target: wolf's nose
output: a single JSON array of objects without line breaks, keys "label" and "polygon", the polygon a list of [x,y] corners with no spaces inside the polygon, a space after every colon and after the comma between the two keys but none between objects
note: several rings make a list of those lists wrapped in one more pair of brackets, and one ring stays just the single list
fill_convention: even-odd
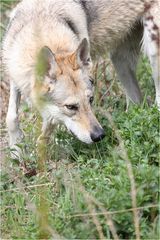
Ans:
[{"label": "wolf's nose", "polygon": [[105,133],[103,129],[101,128],[97,128],[96,126],[95,130],[97,131],[92,132],[91,135],[90,135],[93,142],[97,142],[101,140],[105,137]]}]

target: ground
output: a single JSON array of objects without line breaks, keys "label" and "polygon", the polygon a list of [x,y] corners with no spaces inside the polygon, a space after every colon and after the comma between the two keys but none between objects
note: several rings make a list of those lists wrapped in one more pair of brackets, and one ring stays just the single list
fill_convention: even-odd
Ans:
[{"label": "ground", "polygon": [[[28,107],[23,100],[20,113],[21,127],[25,134],[24,142],[20,145],[21,149],[27,148],[20,162],[10,156],[10,150],[7,146],[7,138],[5,122],[6,107],[8,102],[9,82],[6,76],[2,70],[1,93],[2,112],[1,121],[1,158],[3,158],[1,176],[1,239],[8,239],[117,239],[138,239],[138,234],[143,239],[159,239],[158,226],[158,177],[159,171],[158,167],[159,161],[159,113],[154,103],[154,86],[148,61],[142,57],[138,68],[137,75],[140,80],[140,84],[144,94],[144,102],[139,106],[130,104],[128,112],[125,111],[126,107],[125,95],[117,78],[110,60],[100,60],[95,66],[95,83],[96,87],[94,107],[100,122],[105,129],[106,135],[105,139],[99,143],[91,145],[81,143],[69,134],[62,126],[51,136],[50,142],[45,147],[45,156],[41,148],[37,151],[36,142],[39,131],[40,120],[36,112]],[[2,0],[2,17],[1,28],[5,28],[9,12],[15,2]],[[146,99],[151,99],[149,107]]]}]

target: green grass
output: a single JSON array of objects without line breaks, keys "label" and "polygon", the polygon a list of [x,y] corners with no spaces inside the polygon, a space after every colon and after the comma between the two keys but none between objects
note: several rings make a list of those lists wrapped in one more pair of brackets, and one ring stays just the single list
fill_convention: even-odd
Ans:
[{"label": "green grass", "polygon": [[[46,170],[42,173],[37,172],[38,167],[36,147],[36,138],[38,130],[37,117],[35,112],[30,110],[27,105],[23,103],[21,117],[21,127],[25,134],[25,141],[21,146],[22,150],[26,146],[27,151],[24,155],[21,163],[9,156],[10,149],[5,149],[6,153],[6,157],[3,169],[1,175],[1,239],[58,239],[62,238],[71,239],[104,239],[114,239],[106,222],[105,211],[114,212],[111,215],[117,234],[120,239],[136,239],[133,217],[133,212],[129,210],[132,206],[131,187],[127,169],[126,160],[123,155],[123,150],[117,137],[117,130],[115,131],[106,117],[102,114],[100,110],[109,111],[116,127],[124,143],[128,157],[131,162],[135,179],[137,192],[137,206],[139,210],[140,229],[141,239],[159,239],[159,220],[158,216],[159,158],[159,146],[160,142],[159,133],[159,112],[154,104],[154,91],[153,82],[151,78],[151,71],[145,58],[141,60],[137,74],[145,96],[144,101],[140,106],[130,104],[128,112],[125,112],[125,97],[116,79],[110,63],[107,66],[104,75],[104,66],[102,63],[96,72],[96,76],[95,107],[98,119],[104,128],[106,133],[105,139],[97,144],[87,145],[80,142],[68,133],[61,127],[52,135],[49,145],[47,146],[48,156],[46,160]],[[102,97],[106,91],[106,85],[110,88],[105,97]],[[148,107],[147,98],[150,98],[152,105]],[[95,212],[99,215],[93,216]]]},{"label": "green grass", "polygon": [[[112,214],[112,218],[120,239],[135,239],[135,232],[132,211],[127,211],[128,209],[132,208],[130,192],[130,182],[127,172],[126,163],[120,152],[119,145],[117,138],[107,119],[99,113],[97,113],[99,120],[105,128],[106,136],[104,140],[98,144],[88,145],[81,143],[70,135],[63,129],[59,129],[55,134],[51,136],[51,141],[48,147],[48,156],[46,164],[46,173],[31,176],[33,171],[29,170],[27,175],[26,168],[31,169],[37,169],[36,140],[37,127],[35,114],[30,112],[27,106],[23,105],[22,127],[26,135],[25,144],[28,148],[29,153],[25,155],[23,160],[27,166],[24,171],[14,159],[7,158],[6,167],[2,172],[1,178],[2,182],[2,238],[6,239],[10,238],[15,239],[38,239],[40,235],[37,217],[41,194],[44,198],[44,202],[42,207],[46,208],[48,213],[48,223],[55,232],[68,239],[99,239],[99,235],[90,211],[89,203],[96,212],[101,213],[100,207],[95,204],[92,200],[86,200],[86,193],[80,189],[83,186],[86,192],[90,194],[95,200],[100,202],[104,208],[111,212],[114,211],[126,210],[125,212]],[[117,89],[117,83],[115,83],[110,92],[110,95],[104,99],[103,105],[99,106],[98,100],[95,104],[98,109],[110,110],[114,122],[118,129],[125,144],[129,159],[131,161],[136,183],[137,193],[137,207],[142,207],[139,212],[141,239],[158,239],[158,209],[153,205],[157,205],[158,199],[158,148],[159,144],[158,119],[158,110],[154,106],[148,107],[145,101],[141,106],[131,105],[127,113],[125,111],[125,102],[121,95],[121,90],[116,97],[113,89]],[[99,223],[102,227],[103,234],[106,239],[111,239],[112,236],[106,223],[104,215],[102,214],[97,216]],[[144,78],[143,72],[148,71],[146,82],[150,80],[150,73],[146,66],[146,60],[140,68],[139,74]],[[44,187],[36,187],[36,185],[43,183],[50,183]],[[73,216],[78,214],[89,214],[86,216]],[[99,90],[96,95],[98,99],[98,94],[102,95]],[[103,85],[100,91],[103,92]]]}]

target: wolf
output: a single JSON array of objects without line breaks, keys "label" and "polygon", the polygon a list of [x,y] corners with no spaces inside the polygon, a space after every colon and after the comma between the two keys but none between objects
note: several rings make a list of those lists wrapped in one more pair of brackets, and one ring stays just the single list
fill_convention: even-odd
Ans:
[{"label": "wolf", "polygon": [[159,66],[160,60],[160,0],[67,0],[22,0],[13,11],[3,42],[3,58],[6,71],[10,79],[10,94],[8,110],[6,121],[8,129],[11,147],[15,147],[18,142],[21,141],[23,134],[19,127],[18,112],[21,94],[30,98],[33,103],[39,111],[43,119],[42,132],[42,136],[49,136],[51,127],[61,123],[82,142],[89,143],[96,142],[102,139],[105,135],[104,131],[94,114],[92,110],[93,94],[94,90],[92,72],[92,62],[97,56],[109,51],[113,63],[117,72],[119,78],[130,100],[135,103],[140,103],[142,99],[142,95],[138,85],[135,72],[139,54],[141,49],[143,48],[150,61],[152,69],[156,92],[156,101],[160,108],[160,70]]}]

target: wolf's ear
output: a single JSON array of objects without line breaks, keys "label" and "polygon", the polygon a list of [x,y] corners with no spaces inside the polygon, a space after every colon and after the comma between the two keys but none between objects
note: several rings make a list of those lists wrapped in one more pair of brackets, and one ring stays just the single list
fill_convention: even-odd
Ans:
[{"label": "wolf's ear", "polygon": [[90,61],[91,61],[90,59],[89,44],[87,39],[85,37],[80,44],[76,52],[78,63],[83,63],[83,65],[89,65]]},{"label": "wolf's ear", "polygon": [[37,58],[36,67],[36,76],[42,77],[42,78],[46,76],[47,75],[49,77],[53,77],[55,74],[57,67],[57,65],[54,54],[53,53],[48,47],[44,46],[40,51]]},{"label": "wolf's ear", "polygon": [[56,75],[58,67],[55,57],[51,50],[48,47],[44,46],[40,51],[37,57],[37,59],[35,67],[35,79],[33,91],[35,93],[33,94],[34,98],[39,99],[43,97],[48,93],[52,93],[54,90],[54,88],[56,80]]}]

